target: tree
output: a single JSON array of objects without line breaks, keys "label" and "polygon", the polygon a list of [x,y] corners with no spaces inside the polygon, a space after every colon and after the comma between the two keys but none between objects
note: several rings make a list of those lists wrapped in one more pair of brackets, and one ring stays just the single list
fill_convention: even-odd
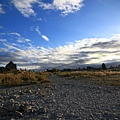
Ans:
[{"label": "tree", "polygon": [[102,63],[102,69],[105,70],[107,69],[105,63]]}]

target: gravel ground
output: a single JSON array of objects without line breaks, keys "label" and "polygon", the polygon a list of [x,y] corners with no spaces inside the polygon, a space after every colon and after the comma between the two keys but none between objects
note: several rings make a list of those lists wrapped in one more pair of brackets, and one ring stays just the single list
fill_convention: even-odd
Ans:
[{"label": "gravel ground", "polygon": [[39,85],[35,85],[25,86],[10,88],[1,88],[0,91],[0,119],[3,120],[12,120],[16,119],[23,120],[120,120],[120,87],[116,86],[100,85],[89,82],[85,79],[80,79],[76,80],[63,78],[64,77],[59,77],[55,75],[51,75],[49,79],[50,79],[52,83],[50,88],[45,88],[45,97],[42,97],[41,92],[41,86]]}]

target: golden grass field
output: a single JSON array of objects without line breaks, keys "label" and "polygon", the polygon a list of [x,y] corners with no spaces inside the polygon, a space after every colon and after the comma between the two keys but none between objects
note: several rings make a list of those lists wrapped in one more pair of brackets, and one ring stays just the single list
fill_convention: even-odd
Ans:
[{"label": "golden grass field", "polygon": [[5,73],[0,73],[0,85],[5,86],[18,86],[22,85],[37,84],[43,83],[50,80],[47,79],[49,78],[47,78],[50,73],[46,72],[40,72],[38,73],[34,72],[22,71],[16,72],[18,73],[11,71],[13,72]]},{"label": "golden grass field", "polygon": [[[111,85],[120,86],[120,71],[111,71],[106,70],[102,71],[78,71],[62,72],[60,71],[56,72],[56,74],[62,77],[66,77],[70,79],[84,79],[82,78],[86,79],[91,82],[91,81],[98,84],[106,84]],[[0,85],[5,86],[15,86],[34,84],[38,84],[50,82],[48,78],[49,75],[54,74],[50,72],[37,72],[39,73],[34,72],[22,71],[18,71],[20,72],[15,73],[17,72],[1,73],[0,74]]]},{"label": "golden grass field", "polygon": [[120,86],[120,71],[111,71],[105,70],[103,71],[78,71],[64,72],[59,72],[58,75],[72,79],[77,79],[84,78],[90,80],[88,81],[93,81],[98,84],[102,84],[115,85]]}]

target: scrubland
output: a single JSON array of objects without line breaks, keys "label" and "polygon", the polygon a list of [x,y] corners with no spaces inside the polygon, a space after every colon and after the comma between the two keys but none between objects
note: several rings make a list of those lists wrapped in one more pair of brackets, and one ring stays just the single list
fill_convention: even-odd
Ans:
[{"label": "scrubland", "polygon": [[0,73],[0,85],[3,86],[7,87],[16,86],[26,85],[35,84],[40,84],[44,82],[49,81],[47,77],[48,77],[50,73],[46,72],[39,72],[25,71],[9,71],[11,72],[4,73]]},{"label": "scrubland", "polygon": [[[102,70],[104,71],[100,70],[102,71],[69,71],[65,72],[61,71],[55,72],[55,74],[59,75],[59,76],[68,78],[69,79],[88,79],[89,82],[93,82],[97,84],[101,84],[114,85],[120,86],[120,71],[114,71]],[[10,71],[12,72],[4,73],[0,73],[0,85],[5,86],[17,86],[21,85],[38,84],[43,83],[43,81],[49,81],[48,77],[52,74],[54,73],[50,72],[40,72],[24,71]]]},{"label": "scrubland", "polygon": [[120,71],[114,71],[102,70],[104,71],[100,70],[102,71],[77,71],[63,72],[57,72],[57,74],[63,77],[66,77],[70,79],[80,79],[85,78],[83,79],[88,79],[89,83],[90,81],[98,84],[102,84],[115,85],[120,86]]}]

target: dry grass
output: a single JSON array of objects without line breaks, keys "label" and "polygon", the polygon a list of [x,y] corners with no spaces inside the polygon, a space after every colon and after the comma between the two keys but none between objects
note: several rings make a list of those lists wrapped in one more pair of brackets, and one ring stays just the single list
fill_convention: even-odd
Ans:
[{"label": "dry grass", "polygon": [[84,78],[90,78],[88,79],[93,81],[93,79],[95,83],[104,84],[112,85],[116,85],[120,86],[120,71],[109,71],[105,70],[107,71],[79,71],[65,72],[59,72],[58,75],[66,77],[75,79]]},{"label": "dry grass", "polygon": [[26,85],[33,84],[41,84],[41,81],[48,81],[47,77],[48,77],[49,74],[44,72],[44,73],[41,74],[41,73],[30,72],[26,71],[20,71],[17,73],[12,72],[10,73],[4,73],[6,74],[1,73],[0,76],[0,85],[5,86],[11,86],[9,87],[14,86],[25,85],[28,84]]},{"label": "dry grass", "polygon": [[1,74],[0,76],[3,76],[1,77],[0,78],[2,80],[0,80],[2,85],[5,86],[17,86],[23,84],[23,80],[21,79],[21,75],[19,74],[17,75],[12,73],[8,73],[3,75]]}]

